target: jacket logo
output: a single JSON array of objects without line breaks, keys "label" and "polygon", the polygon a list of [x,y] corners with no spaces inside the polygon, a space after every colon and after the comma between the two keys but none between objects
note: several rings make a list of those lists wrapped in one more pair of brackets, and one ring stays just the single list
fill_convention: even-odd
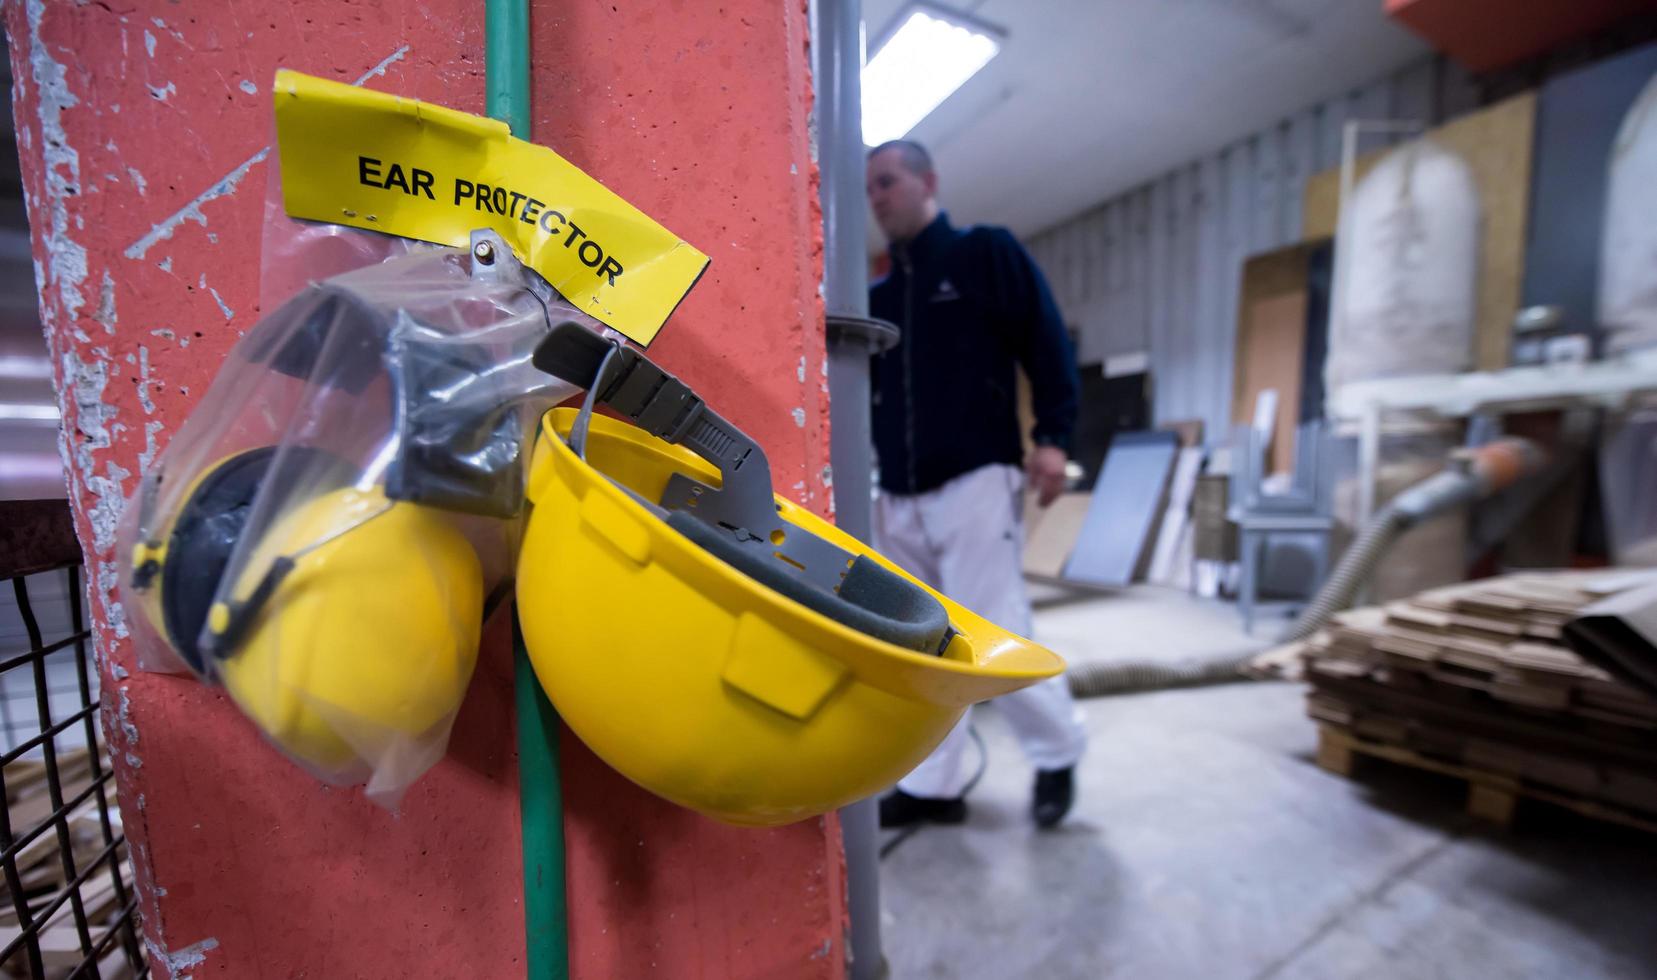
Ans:
[{"label": "jacket logo", "polygon": [[951,282],[946,278],[940,282],[935,293],[930,297],[929,302],[935,303],[959,300],[961,296]]}]

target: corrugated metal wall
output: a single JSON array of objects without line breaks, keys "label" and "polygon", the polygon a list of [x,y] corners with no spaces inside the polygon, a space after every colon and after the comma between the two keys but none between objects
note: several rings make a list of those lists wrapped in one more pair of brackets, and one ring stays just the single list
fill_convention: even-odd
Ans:
[{"label": "corrugated metal wall", "polygon": [[[1228,431],[1239,271],[1247,257],[1300,239],[1302,192],[1306,177],[1339,164],[1343,126],[1350,119],[1423,119],[1431,126],[1475,108],[1480,102],[1477,89],[1461,70],[1440,58],[1429,58],[1348,94],[1307,108],[1267,130],[1238,141],[1031,238],[1027,244],[1049,278],[1066,319],[1078,330],[1081,362],[1093,364],[1113,355],[1149,351],[1156,421],[1203,418],[1211,441]],[[1360,152],[1384,147],[1386,138],[1373,135],[1360,145]]]}]

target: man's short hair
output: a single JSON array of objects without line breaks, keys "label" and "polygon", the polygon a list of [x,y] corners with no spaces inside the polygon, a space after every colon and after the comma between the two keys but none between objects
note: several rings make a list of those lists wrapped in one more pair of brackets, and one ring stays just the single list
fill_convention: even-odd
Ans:
[{"label": "man's short hair", "polygon": [[897,150],[905,167],[918,176],[925,176],[934,173],[934,165],[930,154],[922,144],[908,139],[894,139],[882,143],[868,152],[868,159],[872,159],[878,154],[888,150]]}]

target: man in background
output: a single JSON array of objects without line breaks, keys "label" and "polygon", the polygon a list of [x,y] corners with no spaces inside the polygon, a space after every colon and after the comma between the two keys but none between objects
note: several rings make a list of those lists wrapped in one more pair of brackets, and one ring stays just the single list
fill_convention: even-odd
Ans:
[{"label": "man in background", "polygon": [[[870,314],[899,325],[898,346],[874,358],[872,369],[873,425],[882,491],[874,509],[875,544],[884,554],[941,592],[998,624],[1028,637],[1033,624],[1022,575],[1024,486],[1044,508],[1061,493],[1080,387],[1072,347],[1043,275],[1009,230],[993,227],[954,228],[937,204],[938,179],[930,156],[921,144],[898,139],[875,148],[868,156],[867,193],[877,222],[890,243],[892,270],[870,288]],[[1036,770],[1031,816],[1044,829],[1058,824],[1073,803],[1075,767],[1086,745],[1086,732],[1063,675],[995,700]],[[967,719],[963,719],[936,750],[880,803],[883,828],[923,822],[958,823],[965,819]],[[1016,369],[1029,378],[1034,407],[1033,450],[1025,460],[1016,404]]]}]

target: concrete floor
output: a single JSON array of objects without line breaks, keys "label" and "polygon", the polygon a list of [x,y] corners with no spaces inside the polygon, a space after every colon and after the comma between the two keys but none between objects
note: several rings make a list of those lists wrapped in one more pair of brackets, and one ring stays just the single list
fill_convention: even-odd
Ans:
[{"label": "concrete floor", "polygon": [[[1079,804],[1061,831],[1039,834],[1027,819],[1031,775],[1011,734],[992,709],[976,712],[991,764],[970,798],[971,813],[964,827],[929,827],[903,842],[882,864],[883,944],[894,978],[1210,978],[1657,977],[1657,839],[1588,821],[1543,805],[1523,806],[1513,832],[1487,830],[1464,817],[1462,783],[1376,762],[1352,782],[1326,773],[1312,763],[1315,739],[1298,684],[1251,683],[1085,701],[1093,744],[1079,771]],[[1073,660],[1171,658],[1239,650],[1246,642],[1231,607],[1146,588],[1037,612],[1037,636]]]}]

